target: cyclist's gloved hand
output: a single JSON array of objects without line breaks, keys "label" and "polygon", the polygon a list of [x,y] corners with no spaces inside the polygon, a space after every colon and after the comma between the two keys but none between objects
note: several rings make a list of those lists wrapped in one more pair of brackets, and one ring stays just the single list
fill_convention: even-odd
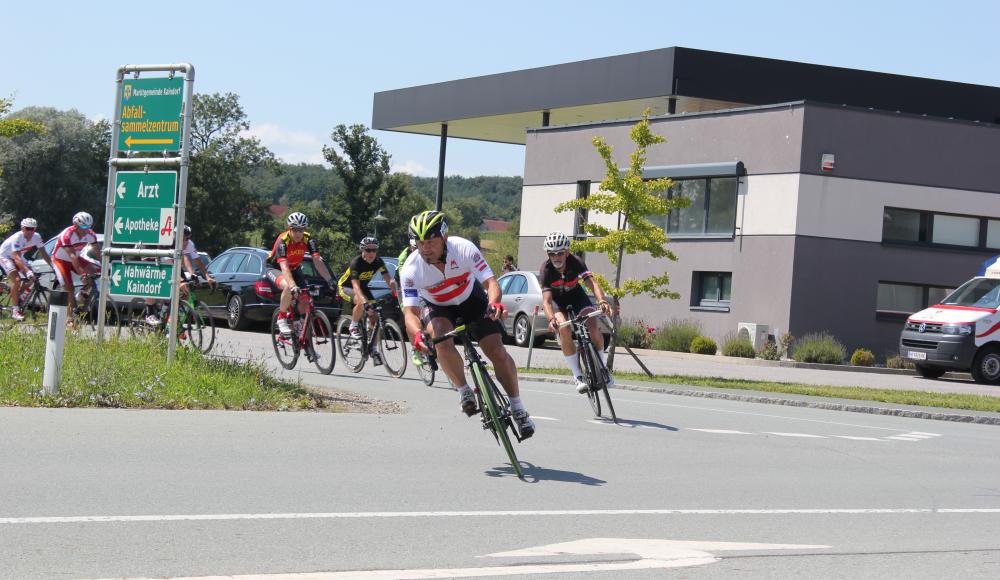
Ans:
[{"label": "cyclist's gloved hand", "polygon": [[548,325],[552,332],[554,333],[558,333],[558,321],[554,318],[553,318],[548,321]]},{"label": "cyclist's gloved hand", "polygon": [[611,307],[607,300],[603,300],[599,302],[599,304],[601,310],[605,315],[610,316],[611,314]]},{"label": "cyclist's gloved hand", "polygon": [[487,311],[487,317],[493,320],[498,320],[502,318],[505,318],[507,313],[506,309],[502,303],[496,302],[498,303],[491,303]]},{"label": "cyclist's gloved hand", "polygon": [[425,353],[429,354],[430,352],[429,342],[430,342],[429,336],[424,332],[419,332],[414,338],[413,347]]},{"label": "cyclist's gloved hand", "polygon": [[34,279],[35,275],[34,271],[29,269],[26,274],[27,279],[32,280],[30,279]]}]

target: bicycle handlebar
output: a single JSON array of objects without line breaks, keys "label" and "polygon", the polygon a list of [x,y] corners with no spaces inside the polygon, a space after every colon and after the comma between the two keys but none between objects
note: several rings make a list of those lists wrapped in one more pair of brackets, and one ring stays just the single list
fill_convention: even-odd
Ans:
[{"label": "bicycle handlebar", "polygon": [[586,315],[574,317],[573,319],[557,324],[560,328],[568,326],[575,324],[573,323],[581,324],[585,321],[595,317],[602,316],[604,315],[602,310],[598,309]]}]

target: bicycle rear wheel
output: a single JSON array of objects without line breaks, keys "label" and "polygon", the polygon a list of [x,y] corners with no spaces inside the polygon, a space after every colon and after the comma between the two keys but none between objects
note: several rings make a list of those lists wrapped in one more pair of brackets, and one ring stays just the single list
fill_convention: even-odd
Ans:
[{"label": "bicycle rear wheel", "polygon": [[587,392],[588,400],[596,417],[601,417],[601,405],[599,389],[596,379],[597,374],[594,369],[593,358],[593,354],[589,346],[585,350],[578,349],[578,356],[580,368],[584,373],[586,381],[590,387]]},{"label": "bicycle rear wheel", "polygon": [[34,325],[43,324],[48,315],[49,305],[48,291],[36,280],[35,285],[28,297],[25,304],[22,305],[22,311],[24,314],[27,322]]},{"label": "bicycle rear wheel", "polygon": [[518,478],[523,478],[522,468],[511,443],[507,428],[514,429],[506,404],[501,406],[500,400],[506,401],[499,392],[495,383],[483,367],[482,363],[472,364],[473,375],[479,390],[482,403],[480,406],[487,426],[493,433],[498,442],[504,449]]},{"label": "bicycle rear wheel", "polygon": [[364,366],[367,357],[364,348],[364,331],[362,328],[362,338],[355,338],[351,336],[350,331],[351,318],[348,316],[342,316],[337,325],[336,340],[338,351],[348,369],[355,373],[360,372]]},{"label": "bicycle rear wheel", "polygon": [[133,337],[139,338],[143,338],[149,335],[153,331],[159,328],[159,325],[154,327],[147,324],[145,320],[145,312],[146,304],[144,298],[133,298],[127,306],[123,306],[123,314],[119,317],[124,321],[122,325],[127,326]]},{"label": "bicycle rear wheel", "polygon": [[399,326],[395,321],[386,319],[379,335],[378,345],[385,368],[390,375],[396,378],[402,377],[405,372],[407,364],[407,357],[406,344]]},{"label": "bicycle rear wheel", "polygon": [[336,349],[332,326],[327,316],[319,310],[315,310],[312,315],[311,327],[308,340],[314,357],[313,361],[319,371],[324,374],[330,374],[335,366],[336,356]]},{"label": "bicycle rear wheel", "polygon": [[213,348],[216,335],[214,320],[206,303],[198,299],[195,310],[203,323],[203,337],[202,352],[206,354]]},{"label": "bicycle rear wheel", "polygon": [[609,413],[610,413],[612,421],[617,424],[617,418],[615,410],[611,400],[610,393],[608,387],[608,372],[604,365],[599,365],[601,370],[602,382],[602,389]]},{"label": "bicycle rear wheel", "polygon": [[[121,326],[120,318],[118,310],[114,305],[112,300],[108,297],[105,307],[105,337],[118,337],[120,332]],[[89,329],[96,334],[98,323],[99,301],[99,296],[95,294],[90,297],[83,319],[85,320]]]},{"label": "bicycle rear wheel", "polygon": [[294,368],[300,353],[297,337],[290,338],[282,336],[278,328],[277,323],[279,309],[275,309],[272,316],[271,325],[271,335],[273,348],[280,365],[284,368],[289,370]]}]

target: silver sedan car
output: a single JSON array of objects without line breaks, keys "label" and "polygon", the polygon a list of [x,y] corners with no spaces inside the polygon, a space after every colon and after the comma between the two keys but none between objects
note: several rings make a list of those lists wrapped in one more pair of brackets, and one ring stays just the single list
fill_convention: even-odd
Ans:
[{"label": "silver sedan car", "polygon": [[498,280],[503,294],[502,302],[509,312],[507,319],[503,322],[506,334],[517,346],[528,347],[531,325],[534,317],[534,346],[540,346],[548,339],[554,338],[548,327],[547,321],[542,304],[542,293],[537,273],[528,271],[513,271],[502,275]]}]

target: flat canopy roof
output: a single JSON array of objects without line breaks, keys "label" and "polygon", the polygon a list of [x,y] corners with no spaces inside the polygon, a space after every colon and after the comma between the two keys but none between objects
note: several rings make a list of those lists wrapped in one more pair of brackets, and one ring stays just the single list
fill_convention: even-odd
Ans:
[{"label": "flat canopy roof", "polygon": [[526,129],[543,125],[543,113],[549,113],[549,126],[638,117],[647,106],[654,116],[668,114],[671,99],[676,113],[705,111],[806,100],[1000,124],[1000,88],[677,47],[647,51],[379,92],[374,94],[372,128],[440,136],[442,123],[448,124],[448,136],[478,140],[524,144]]}]

